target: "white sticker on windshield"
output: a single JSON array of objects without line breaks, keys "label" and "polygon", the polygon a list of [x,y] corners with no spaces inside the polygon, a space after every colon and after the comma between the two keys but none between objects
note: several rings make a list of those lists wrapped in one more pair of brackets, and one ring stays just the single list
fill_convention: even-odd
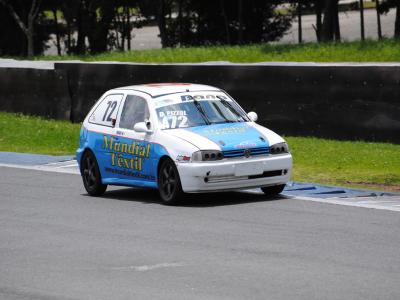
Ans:
[{"label": "white sticker on windshield", "polygon": [[214,100],[221,100],[232,101],[230,98],[225,95],[216,95],[208,94],[200,95],[196,94],[198,95],[182,95],[181,97],[181,101],[184,102],[192,101],[197,100],[195,101]]},{"label": "white sticker on windshield", "polygon": [[161,119],[163,129],[167,129],[184,128],[188,127],[188,119],[185,111],[181,111],[179,112],[183,114],[169,114],[169,115],[164,112],[160,112],[159,114]]}]

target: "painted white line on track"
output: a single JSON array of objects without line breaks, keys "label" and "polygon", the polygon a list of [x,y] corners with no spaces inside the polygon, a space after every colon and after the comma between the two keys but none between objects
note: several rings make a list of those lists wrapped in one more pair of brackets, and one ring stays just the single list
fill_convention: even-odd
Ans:
[{"label": "painted white line on track", "polygon": [[78,164],[76,163],[72,164],[66,165],[57,166],[57,168],[67,168],[74,167],[78,167]]},{"label": "painted white line on track", "polygon": [[80,175],[79,169],[77,167],[68,169],[57,168],[53,166],[45,165],[38,165],[28,166],[24,165],[6,164],[0,164],[0,167],[12,168],[23,169],[41,171],[52,172],[68,174],[76,174]]},{"label": "painted white line on track", "polygon": [[299,197],[295,197],[292,199],[298,200],[311,201],[313,202],[326,203],[338,205],[357,207],[375,209],[382,210],[386,210],[400,212],[400,197],[394,196],[390,196],[390,198],[395,198],[395,200],[389,203],[396,203],[395,205],[384,205],[390,202],[386,201],[387,197],[380,197],[385,199],[380,200],[376,198],[370,197],[371,201],[358,201],[358,198],[325,198],[323,199],[319,198],[305,197],[301,196]]},{"label": "painted white line on track", "polygon": [[66,161],[59,161],[51,163],[44,164],[48,166],[55,165],[62,165],[66,163],[75,163],[77,164],[76,160],[68,160]]}]

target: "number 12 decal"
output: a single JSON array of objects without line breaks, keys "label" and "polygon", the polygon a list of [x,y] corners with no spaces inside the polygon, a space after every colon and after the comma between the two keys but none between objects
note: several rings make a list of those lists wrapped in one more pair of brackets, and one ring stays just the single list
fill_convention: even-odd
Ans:
[{"label": "number 12 decal", "polygon": [[[106,110],[102,120],[105,121],[110,122],[112,121],[111,116],[113,113],[117,105],[117,101],[108,101],[107,104],[108,106]],[[109,110],[110,110],[109,115],[108,112]],[[107,115],[107,113],[108,114],[108,118]],[[110,109],[111,107],[111,111]]]}]

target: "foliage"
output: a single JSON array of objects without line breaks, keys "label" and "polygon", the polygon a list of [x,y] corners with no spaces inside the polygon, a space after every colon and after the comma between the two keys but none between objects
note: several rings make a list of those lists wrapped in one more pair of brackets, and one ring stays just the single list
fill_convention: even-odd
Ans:
[{"label": "foliage", "polygon": [[[26,38],[24,33],[10,14],[7,9],[6,10],[0,2],[0,18],[1,22],[0,31],[0,55],[5,56],[21,56],[26,55],[28,46]],[[49,22],[44,13],[40,13],[34,26],[35,33],[34,38],[35,39],[34,50],[33,48],[35,54],[40,54],[47,48],[46,43],[48,41],[50,32],[49,27]],[[28,24],[28,16],[31,0],[21,0],[14,3],[13,7],[15,11],[19,16],[24,24]]]},{"label": "foliage", "polygon": [[395,35],[394,33],[395,38],[400,39],[400,1],[398,0],[383,0],[381,4],[380,2],[380,13],[388,13],[391,8],[396,8],[396,12],[395,31]]},{"label": "foliage", "polygon": [[[32,50],[32,37],[33,35],[36,54],[43,52],[51,35],[56,36],[54,40],[58,51],[58,55],[67,54],[81,55],[98,53],[115,50],[121,51],[130,50],[133,36],[132,30],[149,23],[158,25],[162,47],[212,46],[219,45],[237,45],[277,41],[290,27],[293,17],[300,17],[304,11],[317,14],[314,26],[318,41],[341,41],[338,0],[201,0],[43,0],[0,0],[0,16],[2,23],[0,30],[0,55],[20,55],[26,53],[27,43]],[[25,25],[27,25],[30,13],[29,8],[33,3],[41,3],[40,12],[33,22],[34,34],[25,32],[25,37],[21,32],[13,15],[8,8],[12,7],[20,17]],[[400,38],[400,0],[380,0],[379,13],[387,13],[389,9],[396,7],[395,37]],[[292,4],[292,9],[280,5],[288,3]],[[285,10],[293,13],[280,13]],[[298,38],[301,40],[301,31]]]},{"label": "foliage", "polygon": [[179,45],[186,45],[245,44],[259,42],[273,41],[279,39],[283,34],[291,26],[291,15],[276,14],[275,10],[280,1],[248,0],[242,3],[242,6],[237,4],[243,1],[208,0],[198,1],[196,0],[178,1],[178,14],[176,18],[169,18],[167,21],[167,34],[170,46]]}]

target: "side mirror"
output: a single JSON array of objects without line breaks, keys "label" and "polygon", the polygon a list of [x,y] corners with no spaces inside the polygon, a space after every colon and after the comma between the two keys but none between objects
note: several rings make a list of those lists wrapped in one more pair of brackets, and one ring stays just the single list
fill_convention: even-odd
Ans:
[{"label": "side mirror", "polygon": [[258,116],[257,113],[253,112],[250,112],[247,114],[250,120],[254,122],[255,122],[258,120]]},{"label": "side mirror", "polygon": [[134,131],[139,132],[152,133],[152,130],[149,130],[147,127],[146,123],[144,122],[139,122],[135,124],[133,128]]}]

